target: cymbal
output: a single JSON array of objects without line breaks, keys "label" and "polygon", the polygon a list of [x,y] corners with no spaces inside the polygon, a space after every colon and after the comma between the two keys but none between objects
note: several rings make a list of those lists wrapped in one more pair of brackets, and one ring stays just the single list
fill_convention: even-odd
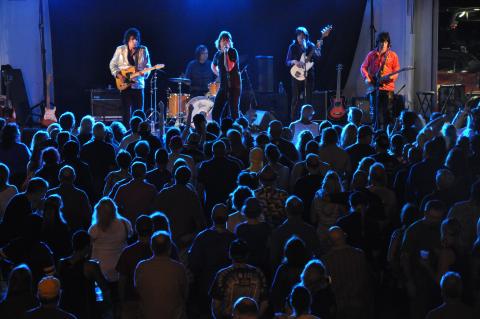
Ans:
[{"label": "cymbal", "polygon": [[171,82],[178,83],[182,83],[188,85],[190,85],[191,81],[191,80],[187,78],[183,78],[180,77],[176,78],[169,78],[168,80]]}]

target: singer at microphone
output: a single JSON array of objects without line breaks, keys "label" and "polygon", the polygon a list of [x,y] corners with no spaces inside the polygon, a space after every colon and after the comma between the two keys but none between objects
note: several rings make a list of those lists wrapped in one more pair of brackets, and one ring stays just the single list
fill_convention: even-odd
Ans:
[{"label": "singer at microphone", "polygon": [[[227,31],[222,31],[215,43],[218,50],[214,56],[211,66],[212,70],[220,79],[220,87],[216,96],[212,112],[212,119],[220,123],[221,117],[226,117],[230,113],[233,120],[239,117],[239,104],[241,93],[241,85],[239,60],[237,50],[234,48],[231,34]],[[229,108],[225,108],[227,101]]]}]

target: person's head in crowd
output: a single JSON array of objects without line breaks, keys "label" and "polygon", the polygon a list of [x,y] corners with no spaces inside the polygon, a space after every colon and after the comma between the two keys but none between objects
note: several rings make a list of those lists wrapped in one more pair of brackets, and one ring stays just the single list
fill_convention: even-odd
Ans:
[{"label": "person's head in crowd", "polygon": [[47,307],[57,307],[60,300],[61,294],[61,287],[60,280],[52,276],[47,276],[42,278],[38,284],[37,296],[42,306]]},{"label": "person's head in crowd", "polygon": [[129,126],[132,133],[138,133],[138,129],[141,122],[143,121],[142,118],[141,118],[137,116],[132,116],[129,122]]},{"label": "person's head in crowd", "polygon": [[468,157],[463,150],[457,147],[453,147],[449,152],[445,160],[445,166],[457,177],[463,176],[467,176],[470,174]]},{"label": "person's head in crowd", "polygon": [[359,107],[353,106],[351,107],[349,107],[347,118],[348,122],[353,124],[358,127],[359,125],[360,127],[362,119],[363,115],[363,112]]},{"label": "person's head in crowd", "polygon": [[326,128],[322,131],[321,140],[321,146],[323,146],[336,145],[338,142],[338,136],[337,132],[334,128],[330,127],[327,128]]},{"label": "person's head in crowd", "polygon": [[249,129],[249,123],[247,118],[244,117],[240,117],[235,120],[235,123],[241,126],[244,131]]},{"label": "person's head in crowd", "polygon": [[115,142],[113,132],[110,126],[105,126],[105,142],[113,145],[116,144],[116,140]]},{"label": "person's head in crowd", "polygon": [[305,149],[305,156],[307,156],[309,154],[318,154],[319,148],[319,144],[317,141],[313,140],[307,143]]},{"label": "person's head in crowd", "polygon": [[50,138],[54,139],[55,137],[56,136],[52,136],[52,132],[56,130],[59,131],[61,131],[62,130],[60,124],[58,123],[54,123],[50,124],[47,128],[47,133],[49,134]]},{"label": "person's head in crowd", "polygon": [[30,268],[25,264],[19,264],[11,270],[8,279],[8,287],[5,296],[5,300],[12,300],[20,296],[24,296],[33,297],[33,287],[32,274]]},{"label": "person's head in crowd", "polygon": [[221,136],[220,135],[220,125],[215,121],[209,121],[206,126],[206,131],[211,134],[212,134],[217,137]]},{"label": "person's head in crowd", "polygon": [[86,259],[90,259],[91,255],[92,247],[91,239],[90,236],[87,231],[83,230],[78,230],[72,235],[71,242],[72,249],[75,255],[81,256],[82,257]]},{"label": "person's head in crowd", "polygon": [[319,131],[321,136],[323,132],[326,128],[330,128],[333,127],[332,123],[331,122],[327,120],[323,120],[319,125]]},{"label": "person's head in crowd", "polygon": [[49,136],[47,132],[43,130],[39,130],[34,134],[30,144],[30,149],[32,152],[36,150],[37,149],[41,148],[43,143],[49,139]]},{"label": "person's head in crowd", "polygon": [[220,204],[216,204],[213,208],[211,214],[211,219],[213,226],[214,226],[221,229],[226,229],[226,223],[228,219],[228,208],[225,204],[221,203]]},{"label": "person's head in crowd", "polygon": [[72,185],[74,182],[76,178],[76,174],[75,170],[72,166],[68,165],[65,165],[59,170],[58,179],[61,185]]},{"label": "person's head in crowd", "polygon": [[409,149],[408,154],[407,160],[408,164],[414,164],[419,162],[422,161],[422,157],[423,153],[421,148],[413,146]]},{"label": "person's head in crowd", "polygon": [[255,139],[255,146],[260,148],[265,149],[266,145],[270,143],[270,140],[267,134],[268,133],[262,132],[258,134]]},{"label": "person's head in crowd", "polygon": [[369,203],[369,201],[367,195],[363,192],[359,191],[355,191],[350,194],[349,199],[349,204],[351,212],[356,212],[365,213],[368,207]]},{"label": "person's head in crowd", "polygon": [[459,244],[460,236],[462,229],[460,222],[456,219],[452,218],[447,218],[443,220],[440,228],[441,238],[442,247],[454,249],[456,252],[459,248],[458,246]]},{"label": "person's head in crowd", "polygon": [[231,146],[230,141],[227,137],[222,137],[218,140],[223,142],[225,146],[226,152],[227,155],[231,154],[232,150]]},{"label": "person's head in crowd", "polygon": [[140,123],[138,130],[138,134],[143,138],[145,138],[151,135],[151,123],[148,121],[144,121]]},{"label": "person's head in crowd", "polygon": [[301,116],[300,120],[303,121],[310,122],[312,119],[315,113],[313,106],[310,104],[304,104],[301,109]]},{"label": "person's head in crowd", "polygon": [[407,128],[414,126],[417,118],[417,114],[415,112],[411,111],[403,110],[400,115],[400,120],[402,124],[402,127]]},{"label": "person's head in crowd", "polygon": [[66,142],[64,146],[63,145],[62,153],[63,159],[67,161],[71,161],[77,159],[79,155],[79,144],[75,140],[71,140],[67,142]]},{"label": "person's head in crowd", "polygon": [[447,149],[449,149],[456,145],[457,137],[457,132],[456,127],[452,124],[447,124],[447,123],[442,126],[441,133],[445,140],[446,141]]},{"label": "person's head in crowd", "polygon": [[427,131],[425,130],[426,131],[422,131],[417,134],[415,143],[414,143],[417,148],[424,150],[425,146],[425,145],[428,141]]},{"label": "person's head in crowd", "polygon": [[242,208],[244,204],[246,199],[254,196],[253,191],[247,186],[237,186],[237,187],[230,195],[231,200],[233,208],[239,212]]},{"label": "person's head in crowd", "polygon": [[452,301],[457,301],[461,299],[463,294],[463,284],[462,279],[459,273],[451,271],[447,271],[442,277],[440,281],[441,293],[442,297],[445,302]]},{"label": "person's head in crowd", "polygon": [[321,173],[321,161],[319,156],[315,154],[309,154],[306,156],[305,165],[307,172],[311,175],[317,175]]},{"label": "person's head in crowd", "polygon": [[391,137],[390,142],[390,150],[392,154],[393,155],[398,158],[402,157],[404,145],[404,139],[402,135],[398,134],[395,134]]},{"label": "person's head in crowd", "polygon": [[146,175],[147,169],[146,164],[142,162],[138,161],[135,161],[135,162],[131,164],[130,171],[131,169],[131,175],[134,180],[144,180]]},{"label": "person's head in crowd", "polygon": [[103,231],[107,231],[110,226],[115,219],[120,219],[120,215],[118,213],[118,209],[116,204],[111,198],[107,197],[103,197],[95,206],[92,221],[92,226],[96,225]]},{"label": "person's head in crowd", "polygon": [[59,123],[63,131],[71,132],[75,127],[76,122],[75,115],[71,112],[67,111],[69,112],[64,112],[59,118]]},{"label": "person's head in crowd", "polygon": [[96,122],[93,127],[93,136],[95,140],[100,141],[104,141],[106,136],[106,130],[105,126],[103,122]]},{"label": "person's head in crowd", "polygon": [[237,177],[237,185],[240,186],[245,186],[253,190],[257,189],[259,185],[259,181],[258,176],[256,173],[245,171],[241,171]]},{"label": "person's head in crowd", "polygon": [[7,149],[11,147],[14,144],[20,141],[20,131],[16,123],[7,123],[2,130],[2,135],[1,144],[2,148]]},{"label": "person's head in crowd", "polygon": [[90,115],[87,115],[81,118],[79,129],[79,134],[92,134],[93,126],[95,122],[94,118]]},{"label": "person's head in crowd", "polygon": [[186,166],[182,166],[176,169],[174,175],[176,185],[177,184],[183,185],[187,185],[190,180],[191,176],[191,172],[189,168]]},{"label": "person's head in crowd", "polygon": [[440,136],[437,136],[433,138],[432,141],[434,145],[435,153],[437,154],[437,158],[440,160],[444,160],[446,158],[448,151],[446,145],[445,139],[444,138]]},{"label": "person's head in crowd", "polygon": [[172,172],[175,173],[175,172],[178,168],[182,166],[187,166],[188,168],[188,164],[185,159],[181,158],[177,158],[174,163],[172,168]]},{"label": "person's head in crowd", "polygon": [[242,208],[242,214],[249,220],[256,220],[261,216],[262,212],[262,208],[260,202],[257,198],[253,197],[250,197],[246,199]]},{"label": "person's head in crowd", "polygon": [[295,285],[292,290],[289,297],[290,306],[292,307],[293,311],[293,315],[298,318],[303,315],[307,315],[310,314],[310,310],[312,299],[310,292],[305,286],[299,285]]},{"label": "person's head in crowd", "polygon": [[240,132],[238,130],[234,129],[229,129],[227,132],[227,137],[229,140],[232,147],[235,147],[243,145],[242,142],[242,136]]},{"label": "person's head in crowd", "polygon": [[110,124],[110,127],[113,133],[114,138],[117,143],[120,143],[125,135],[127,131],[126,127],[122,123],[118,121],[115,121]]},{"label": "person's head in crowd", "polygon": [[240,239],[236,239],[230,243],[229,250],[229,256],[233,264],[243,264],[247,262],[249,254],[249,251],[248,246],[246,242]]},{"label": "person's head in crowd", "polygon": [[141,241],[149,241],[150,238],[153,233],[153,223],[152,219],[149,215],[141,214],[136,218],[135,225],[135,231]]},{"label": "person's head in crowd", "polygon": [[57,135],[61,132],[61,129],[56,127],[55,127],[50,131],[49,136],[50,134],[50,139],[55,142],[56,142]]},{"label": "person's head in crowd", "polygon": [[445,216],[447,211],[447,209],[445,205],[442,201],[438,200],[431,200],[426,203],[424,215],[425,215],[425,220],[428,224],[435,225],[440,225],[440,224]]},{"label": "person's head in crowd", "polygon": [[200,145],[201,136],[197,132],[193,132],[189,134],[187,138],[186,145],[185,145],[187,148],[198,149]]},{"label": "person's head in crowd", "polygon": [[472,201],[478,204],[480,204],[480,180],[478,180],[472,184],[470,188],[470,198],[469,196],[470,201]]},{"label": "person's head in crowd", "polygon": [[279,162],[281,155],[281,153],[278,147],[274,144],[269,143],[265,148],[265,157],[269,164],[276,164]]},{"label": "person's head in crowd", "polygon": [[10,172],[9,168],[5,164],[0,162],[0,189],[4,189],[8,184],[9,186],[9,180]]},{"label": "person's head in crowd", "polygon": [[285,209],[287,214],[288,219],[295,218],[302,218],[302,215],[304,211],[304,203],[298,196],[292,195],[287,198],[285,205]]},{"label": "person's head in crowd", "polygon": [[[244,130],[243,126],[237,123],[237,121],[235,120],[232,125],[231,131],[232,130],[234,130],[238,132],[242,136],[243,136]],[[228,136],[228,131],[227,134]]]},{"label": "person's head in crowd", "polygon": [[309,259],[310,255],[303,240],[293,234],[287,241],[284,246],[284,251],[283,249],[284,257],[284,263],[290,266],[295,267],[301,268],[305,266]]},{"label": "person's head in crowd", "polygon": [[293,134],[292,130],[288,127],[283,127],[282,129],[281,138],[285,139],[286,140],[291,142],[293,139]]},{"label": "person's head in crowd", "polygon": [[264,154],[263,149],[255,147],[257,148],[252,148],[249,153],[249,162],[250,164],[248,168],[248,171],[257,173],[258,172],[263,168],[264,162]]},{"label": "person's head in crowd", "polygon": [[375,159],[369,156],[367,157],[365,157],[359,162],[357,170],[361,170],[367,172],[369,172],[371,166],[375,163],[376,163]]},{"label": "person's head in crowd", "polygon": [[405,229],[416,221],[422,218],[422,214],[418,206],[412,203],[405,203],[402,208],[400,215],[400,219],[402,227]]},{"label": "person's head in crowd", "polygon": [[220,127],[222,136],[226,136],[229,129],[231,129],[233,125],[233,121],[231,118],[227,117],[228,118],[223,118],[221,121]]},{"label": "person's head in crowd", "polygon": [[262,185],[266,187],[273,186],[274,186],[276,181],[277,181],[278,175],[277,173],[271,166],[267,165],[258,173],[259,180]]},{"label": "person's head in crowd", "polygon": [[134,152],[136,157],[144,159],[148,158],[150,151],[150,146],[148,142],[144,140],[140,140],[136,142],[134,148]]},{"label": "person's head in crowd", "polygon": [[169,144],[170,150],[174,153],[180,153],[183,148],[183,142],[180,136],[175,136],[170,139]]},{"label": "person's head in crowd", "polygon": [[435,182],[436,180],[436,186],[438,190],[446,190],[452,187],[455,181],[455,177],[453,173],[448,169],[438,169],[436,173]]},{"label": "person's head in crowd", "polygon": [[66,221],[64,219],[62,211],[63,207],[63,202],[61,196],[54,194],[47,197],[44,204],[43,213],[43,217],[44,225],[66,224]]},{"label": "person's head in crowd", "polygon": [[299,151],[302,156],[303,160],[305,157],[305,150],[306,144],[310,141],[314,140],[314,136],[313,135],[309,130],[303,130],[299,135],[299,136],[296,147]]},{"label": "person's head in crowd", "polygon": [[232,319],[259,319],[259,308],[257,302],[253,299],[249,297],[240,297],[234,302],[233,308]]},{"label": "person's head in crowd", "polygon": [[226,146],[224,141],[220,140],[217,141],[213,143],[212,149],[214,157],[222,157],[226,156],[227,152]]},{"label": "person's head in crowd", "polygon": [[375,186],[382,187],[386,187],[387,183],[387,175],[386,170],[383,164],[379,163],[375,163],[370,167],[369,174],[369,181],[370,185]]},{"label": "person's head in crowd", "polygon": [[155,152],[155,162],[158,168],[166,169],[164,168],[166,168],[169,161],[168,154],[168,153],[165,149],[161,148]]},{"label": "person's head in crowd", "polygon": [[375,139],[374,137],[375,145],[375,149],[377,153],[386,153],[388,150],[390,146],[390,142],[388,136],[385,131],[380,131],[375,134]]},{"label": "person's head in crowd", "polygon": [[332,126],[335,131],[336,131],[338,139],[341,135],[342,131],[342,126],[338,124],[335,124]]},{"label": "person's head in crowd", "polygon": [[70,132],[66,131],[62,131],[58,133],[55,140],[58,146],[58,150],[62,151],[64,145],[70,140],[71,140],[71,136]]},{"label": "person's head in crowd", "polygon": [[318,259],[311,259],[305,266],[300,276],[301,284],[307,288],[312,292],[316,292],[321,289],[324,289],[331,284],[331,279],[327,272],[327,270],[323,262]]},{"label": "person's head in crowd", "polygon": [[159,231],[165,231],[169,233],[171,233],[170,224],[168,217],[162,212],[158,211],[154,212],[150,215],[153,225],[153,230],[154,232]]},{"label": "person's head in crowd", "polygon": [[169,233],[165,231],[155,231],[151,237],[151,239],[150,243],[151,249],[155,257],[168,256],[170,255],[172,243],[170,233]]},{"label": "person's head in crowd", "polygon": [[129,169],[132,161],[132,158],[129,152],[122,150],[121,150],[117,153],[116,157],[116,161],[117,165],[121,170],[126,171]]},{"label": "person's head in crowd", "polygon": [[368,174],[365,170],[357,169],[353,175],[352,180],[350,186],[350,190],[362,189],[367,187],[368,185]]},{"label": "person's head in crowd", "polygon": [[27,196],[32,206],[32,208],[37,208],[41,207],[42,204],[46,194],[49,187],[47,180],[46,182],[43,178],[37,177],[33,177],[28,183],[26,191]]},{"label": "person's head in crowd", "polygon": [[357,141],[360,144],[370,145],[372,141],[373,133],[373,131],[371,127],[367,125],[362,125],[358,128]]},{"label": "person's head in crowd", "polygon": [[165,144],[167,147],[167,151],[170,151],[170,149],[169,147],[171,139],[176,136],[180,136],[181,134],[180,130],[176,127],[172,127],[168,129],[165,136]]},{"label": "person's head in crowd", "polygon": [[140,109],[138,109],[134,111],[133,110],[132,117],[138,117],[143,121],[147,120],[146,119],[146,115],[144,111]]},{"label": "person's head in crowd", "polygon": [[280,139],[281,137],[283,126],[281,122],[277,120],[274,120],[269,123],[268,133],[271,141],[274,141]]},{"label": "person's head in crowd", "polygon": [[201,134],[206,131],[207,119],[206,121],[205,115],[201,113],[198,113],[193,116],[192,121],[194,125],[196,132],[197,132]]},{"label": "person's head in crowd", "polygon": [[357,128],[354,123],[349,123],[343,127],[340,137],[340,143],[341,147],[345,149],[351,145],[355,144],[357,140]]},{"label": "person's head in crowd", "polygon": [[343,191],[341,182],[340,177],[337,172],[333,171],[334,170],[329,170],[323,179],[321,187],[322,194],[325,196],[329,194],[332,194],[339,193]]},{"label": "person's head in crowd", "polygon": [[336,226],[333,226],[329,228],[328,233],[329,240],[333,247],[339,247],[343,246],[347,244],[347,235],[340,227]]}]

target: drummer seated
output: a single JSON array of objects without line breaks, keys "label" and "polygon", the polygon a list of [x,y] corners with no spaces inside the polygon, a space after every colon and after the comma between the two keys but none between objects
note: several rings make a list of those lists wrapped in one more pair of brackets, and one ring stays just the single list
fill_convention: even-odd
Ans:
[{"label": "drummer seated", "polygon": [[208,48],[204,45],[198,45],[195,51],[195,56],[196,58],[188,63],[185,73],[185,77],[191,80],[190,93],[191,97],[199,96],[203,96],[209,91],[208,84],[214,81],[215,76],[210,67],[211,62],[208,58]]}]

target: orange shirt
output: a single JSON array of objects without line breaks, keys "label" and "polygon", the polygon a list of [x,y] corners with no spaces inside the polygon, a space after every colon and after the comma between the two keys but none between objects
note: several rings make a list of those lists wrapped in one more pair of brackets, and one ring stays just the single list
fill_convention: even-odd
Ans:
[{"label": "orange shirt", "polygon": [[[362,75],[364,79],[371,79],[378,71],[381,68],[385,54],[387,54],[385,65],[381,74],[381,76],[400,70],[399,60],[397,55],[394,51],[390,50],[383,54],[376,50],[373,50],[368,53],[366,57],[361,66],[360,70]],[[391,91],[395,91],[395,85],[394,81],[398,78],[398,74],[391,76],[391,79],[382,83],[379,90]]]}]

